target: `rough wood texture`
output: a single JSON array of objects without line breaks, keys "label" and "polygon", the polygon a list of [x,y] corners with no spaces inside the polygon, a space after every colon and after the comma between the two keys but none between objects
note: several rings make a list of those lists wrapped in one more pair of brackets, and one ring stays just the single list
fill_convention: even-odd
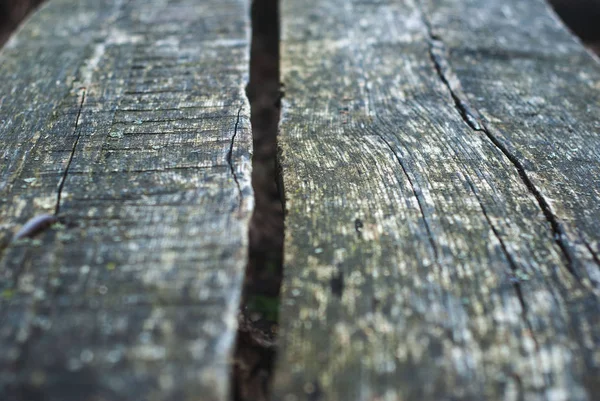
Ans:
[{"label": "rough wood texture", "polygon": [[280,140],[286,211],[286,238],[280,336],[281,347],[274,385],[273,400],[546,400],[595,400],[600,390],[600,312],[599,295],[600,207],[600,116],[600,66],[560,24],[543,1],[441,0],[305,0],[282,0],[282,75],[286,86]]},{"label": "rough wood texture", "polygon": [[[162,0],[144,1],[52,0],[31,18],[0,53],[2,76],[0,83],[0,349],[0,400],[52,401],[91,400],[228,400],[229,380],[228,364],[236,328],[236,316],[247,255],[248,222],[253,206],[250,172],[251,141],[248,104],[244,94],[249,62],[249,9],[245,0]],[[56,214],[61,222],[29,239],[13,241],[13,235],[31,218],[42,213]]]}]

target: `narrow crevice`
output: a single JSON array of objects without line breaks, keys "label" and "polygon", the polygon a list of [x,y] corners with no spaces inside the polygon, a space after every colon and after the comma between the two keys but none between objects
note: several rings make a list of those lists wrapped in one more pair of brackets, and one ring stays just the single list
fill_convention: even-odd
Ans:
[{"label": "narrow crevice", "polygon": [[577,279],[581,281],[579,274],[574,265],[575,258],[567,242],[566,234],[562,225],[558,219],[553,213],[548,203],[539,190],[535,186],[527,174],[524,166],[500,141],[497,137],[492,134],[489,127],[484,124],[482,130],[490,140],[509,160],[517,170],[522,181],[530,192],[535,198],[546,219],[551,227],[553,238],[560,249],[565,260],[567,270]]},{"label": "narrow crevice", "polygon": [[581,238],[586,247],[592,256],[592,257],[596,263],[600,266],[600,259],[598,255],[591,245],[588,241],[582,238]]},{"label": "narrow crevice", "polygon": [[242,192],[238,177],[236,173],[234,165],[232,160],[235,141],[237,136],[240,119],[241,112],[244,107],[240,107],[237,114],[237,118],[235,123],[234,132],[231,138],[230,147],[226,156],[227,162],[230,168],[231,173],[236,184],[238,190],[239,200],[238,209],[241,209],[243,198]]},{"label": "narrow crevice", "polygon": [[520,270],[497,229],[490,218],[484,205],[476,191],[471,181],[467,180],[467,182],[479,205],[486,220],[494,235],[499,242],[501,249],[507,260],[511,269],[510,281],[519,301],[522,311],[522,318],[524,323],[529,331],[534,342],[537,351],[540,351],[539,343],[535,335],[535,332],[528,316],[528,310],[520,283]]},{"label": "narrow crevice", "polygon": [[397,153],[390,143],[381,135],[377,134],[380,139],[385,143],[396,159],[408,181],[414,196],[417,201],[418,206],[421,214],[423,223],[427,233],[428,239],[434,255],[436,263],[439,259],[439,258],[435,242],[421,201],[421,197],[414,184],[403,162],[401,157]]},{"label": "narrow crevice", "polygon": [[443,42],[435,35],[423,9],[421,12],[428,36],[430,58],[440,79],[449,92],[453,100],[457,111],[463,120],[472,130],[484,133],[487,137],[507,158],[516,169],[521,180],[536,200],[540,209],[550,226],[554,241],[560,249],[565,261],[566,269],[581,283],[581,278],[574,265],[575,259],[568,243],[562,225],[551,209],[548,203],[529,177],[523,164],[497,137],[481,118],[478,112],[471,107],[460,87],[459,80],[455,77],[445,56],[446,51]]},{"label": "narrow crevice", "polygon": [[[457,110],[466,124],[476,131],[481,131],[483,130],[479,122],[478,113],[472,109],[465,99],[464,101],[459,87],[450,83],[451,70],[447,61],[444,57],[445,48],[442,41],[430,33],[429,44],[429,54],[438,76],[444,85],[449,91]],[[453,82],[458,82],[456,78]]]},{"label": "narrow crevice", "polygon": [[81,98],[73,132],[73,134],[77,133],[67,164],[58,186],[57,199],[55,210],[55,215],[58,216],[60,209],[61,200],[63,188],[71,165],[81,136],[81,132],[76,132],[79,126],[79,122],[81,115],[82,110],[86,95],[86,88],[81,88]]},{"label": "narrow crevice", "polygon": [[[395,157],[409,183],[409,185],[417,202],[423,222],[436,263],[439,261],[439,256],[435,241],[428,221],[425,212],[421,199],[422,195],[416,188],[412,179],[408,173],[408,171],[401,157],[387,139],[379,132],[375,132],[376,136],[382,140]],[[371,91],[369,90],[368,85],[365,85],[367,96],[370,104],[376,104],[371,97]],[[379,114],[375,112],[375,117],[381,121]]]},{"label": "narrow crevice", "polygon": [[249,255],[239,316],[239,323],[231,382],[231,398],[235,401],[255,401],[268,400],[276,352],[276,337],[278,326],[279,297],[282,277],[284,224],[284,218],[277,148],[277,137],[281,105],[281,97],[279,69],[279,23],[278,0],[253,0],[251,13],[252,21],[252,40],[250,60],[250,80],[245,90],[251,107],[251,120],[253,140],[252,181],[255,198],[255,209],[250,222],[249,243]]}]

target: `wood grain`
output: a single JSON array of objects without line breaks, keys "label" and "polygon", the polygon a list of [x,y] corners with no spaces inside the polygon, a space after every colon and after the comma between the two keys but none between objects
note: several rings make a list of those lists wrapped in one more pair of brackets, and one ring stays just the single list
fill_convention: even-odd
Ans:
[{"label": "wood grain", "polygon": [[[244,92],[249,66],[249,6],[244,0],[52,1],[35,13],[0,53],[2,76],[0,83],[0,288],[0,398],[4,400],[197,400],[200,393],[204,401],[229,399],[229,360],[234,342],[237,309],[247,257],[248,225],[253,206],[250,160],[252,148],[248,105]],[[61,222],[31,238],[13,241],[13,235],[30,219],[43,213],[56,214]]]},{"label": "wood grain", "polygon": [[593,400],[600,387],[600,330],[598,294],[598,189],[599,65],[559,23],[543,2],[467,0],[406,1],[282,0],[282,67],[285,90],[280,141],[286,212],[286,235],[280,335],[281,349],[275,375],[273,400]]}]

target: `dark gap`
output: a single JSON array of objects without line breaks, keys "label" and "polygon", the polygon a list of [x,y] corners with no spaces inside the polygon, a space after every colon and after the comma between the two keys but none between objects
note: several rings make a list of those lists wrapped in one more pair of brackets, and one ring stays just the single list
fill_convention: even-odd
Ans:
[{"label": "dark gap", "polygon": [[231,392],[233,401],[268,401],[276,349],[276,337],[278,325],[279,295],[282,277],[284,218],[282,199],[279,184],[279,168],[277,160],[277,137],[282,95],[280,84],[279,63],[279,23],[278,0],[253,0],[251,12],[252,22],[252,39],[250,63],[250,79],[246,91],[250,104],[254,147],[252,181],[255,197],[255,209],[250,223],[249,242],[249,257],[239,315],[239,324],[233,366]]},{"label": "dark gap", "polygon": [[600,0],[548,0],[548,1],[563,21],[570,29],[576,35],[591,49],[600,55]]},{"label": "dark gap", "polygon": [[55,215],[58,216],[60,212],[60,206],[62,193],[65,182],[76,151],[77,146],[81,136],[81,131],[78,132],[77,133],[82,110],[86,95],[86,88],[80,88],[80,94],[81,98],[78,111],[76,118],[75,124],[73,130],[73,135],[77,135],[70,153],[67,165],[59,183],[57,191],[57,199],[55,207]]},{"label": "dark gap", "polygon": [[9,38],[11,34],[25,18],[31,12],[45,0],[0,0],[0,47],[2,47]]}]

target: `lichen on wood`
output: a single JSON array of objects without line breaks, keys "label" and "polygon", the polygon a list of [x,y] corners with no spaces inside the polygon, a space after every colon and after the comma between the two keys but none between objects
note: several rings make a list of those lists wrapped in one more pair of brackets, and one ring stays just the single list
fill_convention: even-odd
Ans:
[{"label": "lichen on wood", "polygon": [[[204,401],[228,400],[230,360],[237,324],[237,311],[247,257],[247,232],[254,201],[250,181],[251,138],[248,103],[244,93],[249,63],[249,6],[243,0],[211,1],[88,1],[54,0],[47,3],[26,22],[0,53],[3,78],[0,82],[0,227],[0,320],[0,398],[38,400],[192,400],[201,394]],[[13,236],[30,218],[43,213],[54,214],[60,223],[13,242]]]},{"label": "lichen on wood", "polygon": [[544,2],[466,0],[378,1],[282,1],[281,64],[286,91],[279,139],[286,211],[286,240],[280,330],[281,348],[276,369],[273,399],[296,400],[594,400],[600,384],[598,246],[600,242],[597,166],[600,67],[549,11]]}]

